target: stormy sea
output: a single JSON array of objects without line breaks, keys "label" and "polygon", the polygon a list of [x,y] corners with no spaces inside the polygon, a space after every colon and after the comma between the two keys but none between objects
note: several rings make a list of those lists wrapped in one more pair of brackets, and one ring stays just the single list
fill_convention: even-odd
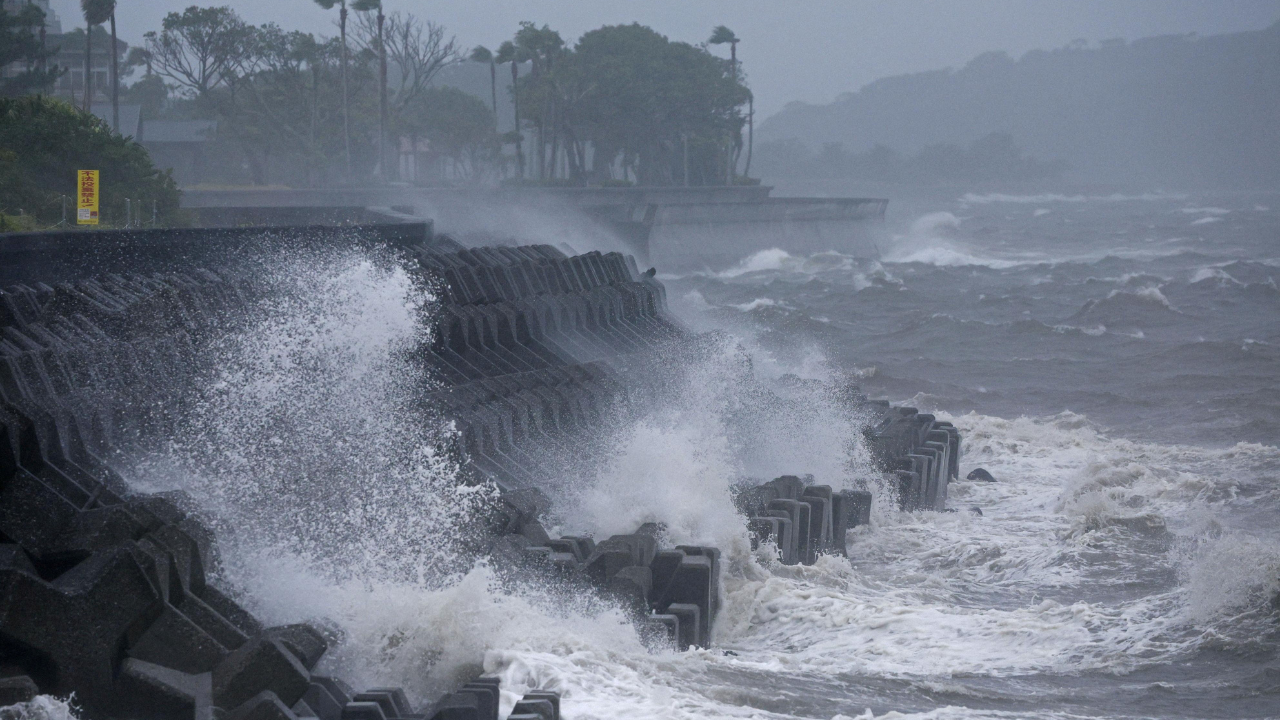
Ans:
[{"label": "stormy sea", "polygon": [[[566,450],[566,483],[555,495],[548,530],[606,536],[659,522],[670,542],[714,544],[724,552],[721,607],[711,647],[680,652],[653,648],[607,598],[572,598],[538,582],[508,582],[454,541],[486,490],[456,486],[454,461],[432,449],[451,429],[412,400],[413,348],[431,325],[432,294],[391,261],[360,251],[312,257],[295,254],[265,269],[277,290],[212,343],[213,369],[166,446],[137,461],[139,490],[184,489],[215,518],[223,581],[268,624],[313,621],[339,639],[320,667],[360,682],[395,684],[424,699],[478,673],[500,676],[504,686],[558,690],[565,718],[1260,718],[1280,715],[1280,370],[1280,195],[1166,193],[1008,195],[959,191],[893,200],[872,261],[829,252],[800,257],[775,248],[745,256],[733,267],[679,273],[657,268],[672,310],[690,329],[710,333],[700,361],[674,369],[669,402],[611,428],[600,448]],[[740,482],[795,472],[836,488],[866,487],[872,475],[857,418],[843,411],[840,390],[855,385],[868,396],[916,407],[956,424],[963,438],[959,481],[949,487],[948,512],[902,512],[879,486],[870,524],[849,532],[846,556],[824,555],[812,566],[781,565],[765,545],[753,551],[732,491]],[[964,479],[980,466],[994,482]],[[60,713],[61,701],[42,697],[47,712]],[[742,383],[744,361],[757,383]]]}]

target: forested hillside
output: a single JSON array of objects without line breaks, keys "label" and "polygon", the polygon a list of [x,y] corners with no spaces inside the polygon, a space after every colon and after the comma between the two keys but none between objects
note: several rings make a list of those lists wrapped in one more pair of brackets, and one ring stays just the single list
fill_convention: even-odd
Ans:
[{"label": "forested hillside", "polygon": [[[994,133],[1005,134],[1034,160],[1065,165],[1072,180],[1183,186],[1276,186],[1280,184],[1280,30],[1279,21],[1265,30],[1209,37],[1165,36],[1129,42],[1114,39],[1091,46],[1082,42],[1052,51],[1032,51],[1016,60],[1001,52],[981,55],[959,70],[943,70],[881,79],[824,106],[794,103],[756,128],[764,177],[812,168],[827,153],[867,154],[876,144],[906,155],[917,155],[931,146],[950,145],[963,149]],[[785,144],[798,151],[797,141],[807,147],[809,155],[785,150]]]}]

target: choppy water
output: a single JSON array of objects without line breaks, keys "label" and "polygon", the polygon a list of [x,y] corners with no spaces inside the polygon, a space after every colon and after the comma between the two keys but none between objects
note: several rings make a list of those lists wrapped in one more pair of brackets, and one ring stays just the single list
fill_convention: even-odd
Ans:
[{"label": "choppy water", "polygon": [[[1280,614],[1271,604],[1280,575],[1280,195],[1003,196],[958,194],[893,203],[878,263],[827,253],[802,258],[771,250],[745,258],[737,268],[663,277],[674,309],[691,327],[732,333],[672,380],[677,401],[610,431],[612,449],[556,507],[558,529],[609,535],[653,519],[667,523],[673,541],[711,542],[726,550],[725,597],[713,649],[649,653],[619,611],[595,601],[567,602],[551,588],[505,586],[454,542],[466,510],[485,499],[450,491],[451,466],[430,449],[446,426],[423,431],[406,353],[430,322],[432,295],[386,262],[363,257],[307,258],[273,269],[280,291],[222,340],[208,382],[173,442],[138,468],[146,488],[184,487],[218,516],[226,577],[268,622],[318,621],[345,638],[324,663],[359,684],[402,684],[420,699],[483,667],[509,683],[557,689],[566,718],[1111,717],[1280,717]],[[783,567],[751,552],[728,490],[741,477],[813,472],[818,481],[845,487],[869,473],[856,429],[828,384],[854,377],[870,395],[915,405],[954,421],[965,437],[961,473],[985,466],[999,482],[953,484],[950,503],[962,512],[901,514],[878,502],[871,526],[850,533],[848,558],[827,557],[811,568]],[[741,344],[772,396],[742,381]],[[283,503],[295,509],[284,522],[262,524]]]},{"label": "choppy water", "polygon": [[1276,195],[1010,196],[970,194],[895,203],[881,262],[860,262],[832,253],[803,257],[768,251],[744,259],[738,268],[666,279],[682,313],[705,323],[740,328],[779,368],[821,376],[833,367],[856,371],[866,392],[939,412],[955,422],[965,437],[962,471],[986,466],[1000,482],[952,486],[951,506],[982,508],[983,514],[879,515],[875,528],[850,536],[851,567],[835,560],[799,578],[776,573],[738,588],[751,619],[723,643],[738,655],[706,661],[706,684],[768,711],[810,717],[897,712],[934,717],[1280,717],[1280,615],[1268,602],[1280,586],[1280,202]]}]

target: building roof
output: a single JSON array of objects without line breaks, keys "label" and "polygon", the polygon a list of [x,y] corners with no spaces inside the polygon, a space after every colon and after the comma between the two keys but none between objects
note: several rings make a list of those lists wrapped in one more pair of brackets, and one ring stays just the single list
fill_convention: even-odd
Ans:
[{"label": "building roof", "polygon": [[148,120],[144,124],[141,140],[144,144],[157,143],[201,143],[210,141],[217,128],[217,122],[207,120],[175,121]]},{"label": "building roof", "polygon": [[[121,104],[119,108],[120,127],[116,129],[121,135],[138,139],[142,128],[141,117],[141,106],[135,104],[131,105]],[[108,103],[94,103],[91,107],[92,113],[103,120],[110,126],[113,119],[112,105]]]}]

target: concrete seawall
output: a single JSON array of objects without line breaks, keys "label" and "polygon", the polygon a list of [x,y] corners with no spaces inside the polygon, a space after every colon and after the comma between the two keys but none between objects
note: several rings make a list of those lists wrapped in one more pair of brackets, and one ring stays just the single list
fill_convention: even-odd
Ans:
[{"label": "concrete seawall", "polygon": [[185,190],[183,203],[205,226],[233,226],[249,224],[345,224],[384,221],[393,215],[434,219],[439,230],[461,238],[534,240],[556,245],[564,241],[578,250],[617,250],[636,256],[640,263],[675,270],[727,267],[752,252],[775,247],[794,253],[811,253],[831,250],[856,257],[878,257],[870,230],[883,219],[888,200],[847,198],[773,198],[768,186],[731,187],[535,188],[464,189],[456,188],[275,189]]}]

